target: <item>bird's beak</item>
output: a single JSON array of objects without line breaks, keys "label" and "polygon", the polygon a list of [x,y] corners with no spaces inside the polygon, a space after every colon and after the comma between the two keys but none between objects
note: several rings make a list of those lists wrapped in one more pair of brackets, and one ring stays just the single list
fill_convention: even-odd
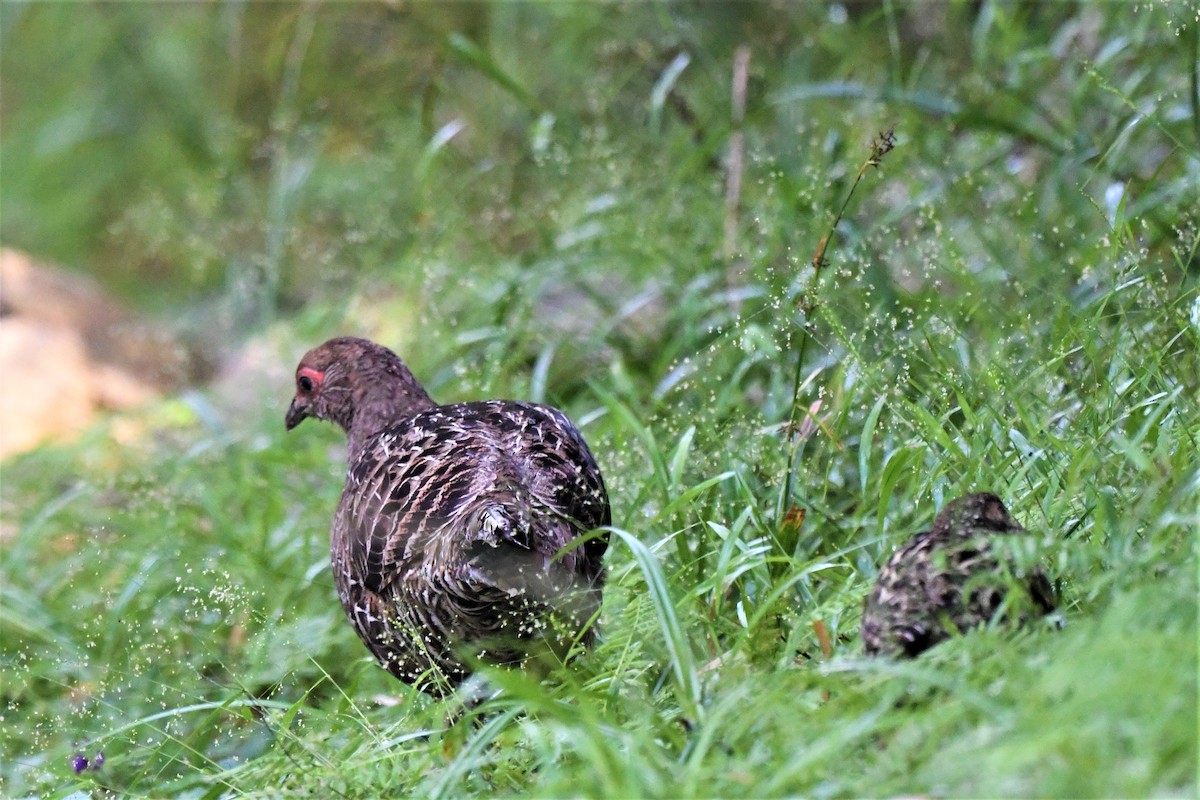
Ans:
[{"label": "bird's beak", "polygon": [[294,398],[292,401],[286,414],[285,421],[286,430],[290,431],[298,425],[309,416],[307,403],[301,402],[298,398]]}]

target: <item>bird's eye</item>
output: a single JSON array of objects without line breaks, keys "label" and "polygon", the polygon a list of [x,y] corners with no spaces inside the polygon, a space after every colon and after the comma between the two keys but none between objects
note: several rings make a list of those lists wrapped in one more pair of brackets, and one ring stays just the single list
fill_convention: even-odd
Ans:
[{"label": "bird's eye", "polygon": [[297,385],[302,392],[310,392],[313,390],[314,386],[313,380],[307,375],[302,375],[297,380]]}]

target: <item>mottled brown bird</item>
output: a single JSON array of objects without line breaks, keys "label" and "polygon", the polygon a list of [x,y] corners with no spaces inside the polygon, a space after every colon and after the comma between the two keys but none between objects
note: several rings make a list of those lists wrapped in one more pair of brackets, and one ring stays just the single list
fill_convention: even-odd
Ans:
[{"label": "mottled brown bird", "polygon": [[296,371],[296,393],[285,419],[289,431],[308,417],[335,422],[348,433],[348,475],[331,530],[333,576],[344,611],[370,652],[396,677],[440,698],[469,676],[473,658],[500,664],[519,664],[532,654],[549,651],[561,656],[575,640],[590,645],[604,577],[601,561],[608,543],[604,534],[567,549],[574,539],[611,523],[609,502],[601,473],[579,430],[558,410],[543,405],[503,400],[440,405],[433,401],[397,355],[365,338],[335,338],[306,353]]},{"label": "mottled brown bird", "polygon": [[[953,634],[990,621],[1007,601],[1009,614],[1020,621],[1033,613],[1044,614],[1055,610],[1054,593],[1045,575],[1037,567],[1015,581],[1010,576],[1017,568],[1001,552],[998,537],[1026,534],[997,496],[989,493],[974,493],[950,501],[936,517],[931,530],[919,533],[892,555],[880,573],[864,605],[861,628],[866,654],[915,656]],[[1016,597],[1008,590],[1015,585],[1022,588],[1024,596]]]}]

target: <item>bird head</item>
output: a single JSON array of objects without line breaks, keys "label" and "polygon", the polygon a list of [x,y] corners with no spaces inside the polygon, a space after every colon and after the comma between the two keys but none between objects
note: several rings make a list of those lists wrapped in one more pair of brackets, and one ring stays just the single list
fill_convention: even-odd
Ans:
[{"label": "bird head", "polygon": [[974,493],[957,498],[946,505],[938,514],[934,521],[933,528],[934,532],[967,534],[979,532],[981,530],[1001,533],[1025,530],[1011,515],[1003,503],[996,495],[989,493]]},{"label": "bird head", "polygon": [[334,422],[348,430],[353,418],[353,366],[359,362],[368,342],[346,337],[331,340],[307,352],[301,360],[295,372],[295,393],[285,417],[286,429],[291,430],[309,417]]},{"label": "bird head", "polygon": [[330,340],[306,353],[298,365],[295,375],[295,393],[285,417],[286,429],[291,430],[309,417],[336,423],[350,435],[352,447],[366,437],[405,416],[435,405],[398,356],[390,350],[369,340],[352,337],[338,337]]}]

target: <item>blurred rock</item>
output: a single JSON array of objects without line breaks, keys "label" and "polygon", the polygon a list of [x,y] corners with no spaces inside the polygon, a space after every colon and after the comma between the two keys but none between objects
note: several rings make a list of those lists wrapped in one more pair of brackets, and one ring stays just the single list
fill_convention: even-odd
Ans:
[{"label": "blurred rock", "polygon": [[170,333],[139,318],[108,295],[90,279],[37,262],[21,252],[5,249],[0,250],[0,374],[4,374],[6,390],[0,394],[0,457],[23,450],[44,441],[65,439],[80,431],[101,411],[130,409],[186,383],[194,369],[194,358]]},{"label": "blurred rock", "polygon": [[5,315],[0,323],[0,368],[5,378],[6,390],[0,393],[0,456],[29,448],[47,438],[68,436],[84,428],[96,412],[86,348],[78,332],[67,327]]}]

